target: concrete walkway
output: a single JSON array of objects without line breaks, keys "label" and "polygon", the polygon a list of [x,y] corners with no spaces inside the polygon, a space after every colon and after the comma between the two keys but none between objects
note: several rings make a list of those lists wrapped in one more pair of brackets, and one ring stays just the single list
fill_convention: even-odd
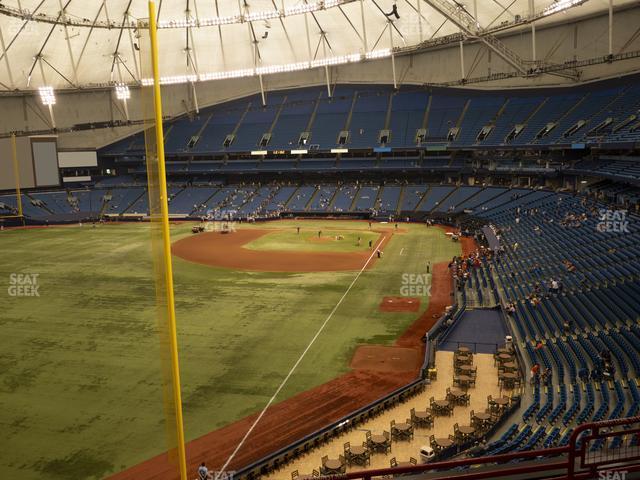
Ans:
[{"label": "concrete walkway", "polygon": [[[377,417],[338,437],[305,455],[300,457],[264,478],[271,480],[290,480],[292,472],[296,470],[302,475],[309,475],[314,469],[320,471],[321,459],[325,455],[332,459],[336,459],[343,453],[345,441],[354,445],[361,445],[366,439],[366,431],[370,430],[374,435],[390,430],[390,421],[395,420],[398,424],[410,418],[410,410],[414,408],[419,411],[429,407],[429,399],[434,396],[436,400],[445,398],[447,388],[453,386],[453,352],[439,351],[436,354],[436,365],[438,369],[438,379],[430,384],[425,391],[409,400],[386,411]],[[437,439],[453,433],[453,426],[455,422],[461,426],[470,424],[470,410],[483,411],[487,408],[487,395],[499,396],[500,392],[498,385],[497,369],[494,365],[493,354],[475,354],[473,360],[477,370],[477,379],[475,388],[470,388],[470,406],[456,406],[451,417],[436,417],[433,429],[416,428],[413,440],[393,442],[390,454],[375,453],[371,455],[371,464],[368,468],[388,468],[393,457],[399,462],[408,462],[411,456],[420,462],[419,450],[422,445],[429,445],[429,436],[434,434]],[[362,470],[362,467],[354,465],[346,471]]]}]

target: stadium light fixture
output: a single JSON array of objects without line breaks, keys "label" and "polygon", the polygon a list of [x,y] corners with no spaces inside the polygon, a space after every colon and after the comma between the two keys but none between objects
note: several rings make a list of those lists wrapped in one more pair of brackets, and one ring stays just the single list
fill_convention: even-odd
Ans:
[{"label": "stadium light fixture", "polygon": [[51,106],[56,104],[56,99],[53,87],[49,86],[43,86],[38,89],[41,101],[43,105],[47,106]]},{"label": "stadium light fixture", "polygon": [[277,9],[272,11],[266,11],[250,13],[245,16],[245,20],[249,22],[256,21],[262,21],[276,18],[280,17],[280,13]]},{"label": "stadium light fixture", "polygon": [[255,75],[255,69],[251,68],[247,69],[243,69],[223,72],[213,72],[200,74],[198,78],[201,81],[216,80],[237,78],[241,78]]},{"label": "stadium light fixture", "polygon": [[[217,80],[231,79],[280,73],[285,73],[317,68],[353,63],[368,60],[372,60],[384,58],[391,56],[393,51],[389,48],[370,51],[365,54],[357,53],[346,55],[328,57],[311,61],[305,61],[301,62],[235,70],[219,72],[206,72],[195,75],[182,75],[161,77],[160,80],[161,85],[166,85],[179,84]],[[143,78],[141,82],[143,86],[152,86],[154,81],[150,78]]]},{"label": "stadium light fixture", "polygon": [[115,85],[116,98],[123,101],[129,100],[131,97],[131,93],[129,87],[125,84],[120,83]]},{"label": "stadium light fixture", "polygon": [[558,0],[547,7],[542,11],[542,16],[545,16],[560,12],[568,9],[582,4],[588,0]]},{"label": "stadium light fixture", "polygon": [[[160,77],[160,82],[162,85],[181,84],[185,83],[194,82],[198,80],[198,75],[176,75],[174,76],[168,76]],[[152,86],[154,82],[152,78],[146,78],[142,80],[142,86]]]},{"label": "stadium light fixture", "polygon": [[56,103],[56,99],[53,87],[49,86],[43,86],[38,89],[41,101],[43,105],[48,107],[50,117],[51,121],[51,125],[54,130],[56,129],[56,122],[54,114],[53,107]]},{"label": "stadium light fixture", "polygon": [[315,68],[320,67],[337,65],[356,62],[360,61],[363,57],[359,54],[352,54],[348,55],[344,55],[324,58],[325,59],[320,59],[310,62],[311,68]]},{"label": "stadium light fixture", "polygon": [[120,83],[116,83],[115,88],[116,98],[121,101],[122,101],[126,120],[128,121],[130,120],[127,102],[131,97],[131,93],[129,87],[125,84],[121,82]]},{"label": "stadium light fixture", "polygon": [[297,63],[288,64],[260,67],[256,68],[256,74],[260,75],[278,73],[284,73],[302,70],[309,68],[309,62],[299,62]]},{"label": "stadium light fixture", "polygon": [[374,59],[385,58],[391,56],[391,52],[392,53],[390,48],[385,48],[387,49],[382,49],[370,51],[365,54],[365,58],[368,60]]}]

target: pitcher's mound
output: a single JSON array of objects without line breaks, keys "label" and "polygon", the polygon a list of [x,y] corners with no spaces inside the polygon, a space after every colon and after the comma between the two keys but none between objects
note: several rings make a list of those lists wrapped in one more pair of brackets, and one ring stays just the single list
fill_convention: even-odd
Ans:
[{"label": "pitcher's mound", "polygon": [[351,368],[363,370],[387,372],[401,372],[414,371],[420,367],[421,360],[418,350],[410,348],[378,346],[360,346],[357,349],[351,362]]},{"label": "pitcher's mound", "polygon": [[420,308],[420,299],[418,298],[407,297],[385,296],[379,306],[379,310],[383,312],[417,312]]}]

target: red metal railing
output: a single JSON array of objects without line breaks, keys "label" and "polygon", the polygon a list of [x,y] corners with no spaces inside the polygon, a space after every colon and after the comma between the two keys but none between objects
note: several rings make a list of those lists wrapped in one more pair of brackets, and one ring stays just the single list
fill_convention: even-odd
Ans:
[{"label": "red metal railing", "polygon": [[[618,419],[580,425],[573,431],[569,445],[567,472],[568,478],[597,478],[597,471],[604,470],[614,465],[625,464],[624,470],[631,471],[640,470],[640,444],[636,446],[627,445],[623,448],[610,449],[606,448],[607,442],[623,435],[629,439],[640,434],[640,417],[633,417],[626,419]],[[591,453],[590,446],[602,439],[606,444]],[[576,445],[580,438],[580,446]],[[617,427],[623,427],[623,429],[614,429]]]},{"label": "red metal railing", "polygon": [[[625,446],[618,449],[610,449],[605,445],[596,452],[589,452],[590,445],[599,439],[610,440],[618,436],[640,436],[640,416],[623,419],[611,420],[580,425],[574,430],[567,446],[546,449],[440,462],[391,468],[366,470],[321,477],[323,479],[343,480],[356,479],[370,480],[374,477],[393,476],[405,474],[417,474],[439,470],[449,470],[459,467],[471,467],[488,466],[513,460],[529,460],[546,457],[549,461],[532,463],[512,464],[503,468],[489,468],[478,471],[469,470],[456,472],[456,477],[467,480],[505,478],[515,475],[537,472],[548,472],[556,478],[587,479],[598,478],[598,471],[640,471],[640,444],[636,447]],[[441,477],[430,476],[430,478],[451,478],[451,474],[443,471]],[[614,430],[617,426],[624,428]]]}]

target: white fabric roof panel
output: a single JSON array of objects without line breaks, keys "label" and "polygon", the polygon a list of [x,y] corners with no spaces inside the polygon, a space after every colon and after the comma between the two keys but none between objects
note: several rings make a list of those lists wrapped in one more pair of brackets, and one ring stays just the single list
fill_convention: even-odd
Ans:
[{"label": "white fabric roof panel", "polygon": [[[33,89],[43,85],[65,88],[105,85],[115,82],[136,83],[143,79],[138,49],[142,31],[131,27],[147,16],[147,0],[3,0],[0,10],[0,90]],[[382,12],[391,12],[394,0],[362,0],[363,14],[360,0],[350,1],[334,7],[327,1],[326,8],[310,13],[248,22],[209,26],[164,28],[159,31],[161,76],[173,76],[219,72],[300,62],[390,48],[387,16]],[[248,0],[243,3],[236,0],[157,0],[158,18],[162,24],[170,22],[203,22],[214,17],[244,15],[304,7],[308,3],[295,0]],[[416,46],[422,41],[460,32],[459,28],[434,9],[424,0],[398,0],[397,6],[400,17],[392,22],[394,47]],[[477,20],[482,28],[496,27],[505,22],[513,22],[517,16],[528,17],[530,9],[530,0],[463,0],[460,4],[473,15],[477,8]],[[561,18],[570,19],[608,10],[609,0],[588,0],[581,5],[567,10]],[[535,12],[555,4],[555,0],[534,0]],[[540,24],[559,19],[556,15],[539,20]],[[614,5],[631,4],[636,0],[616,0]],[[56,19],[66,21],[67,25],[54,23]],[[420,2],[421,17],[416,13]],[[256,49],[260,59],[254,60]],[[127,28],[120,28],[125,20]],[[189,53],[192,62],[186,61]]]}]

